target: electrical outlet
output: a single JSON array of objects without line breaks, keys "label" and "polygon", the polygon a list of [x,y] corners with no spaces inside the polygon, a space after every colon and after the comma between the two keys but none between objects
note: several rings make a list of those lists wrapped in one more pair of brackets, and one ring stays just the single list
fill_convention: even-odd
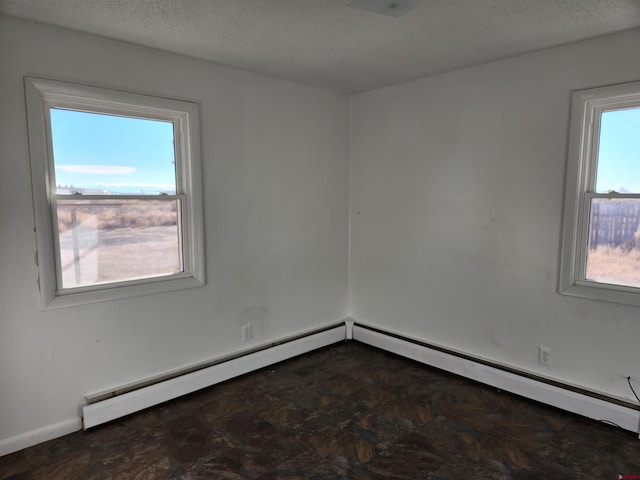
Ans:
[{"label": "electrical outlet", "polygon": [[253,337],[253,324],[250,323],[248,324],[243,325],[242,330],[242,337],[244,342],[246,342],[252,339]]},{"label": "electrical outlet", "polygon": [[539,346],[538,353],[538,363],[542,365],[547,367],[551,367],[551,348],[546,347],[542,346]]}]

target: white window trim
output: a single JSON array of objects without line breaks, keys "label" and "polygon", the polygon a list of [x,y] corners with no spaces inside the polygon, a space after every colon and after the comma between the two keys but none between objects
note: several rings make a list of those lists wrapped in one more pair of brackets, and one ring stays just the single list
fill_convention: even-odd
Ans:
[{"label": "white window trim", "polygon": [[[203,218],[199,126],[199,109],[196,103],[31,77],[25,77],[25,90],[36,240],[37,246],[36,261],[38,265],[41,306],[43,310],[61,308],[103,301],[171,291],[201,286],[205,284]],[[180,158],[176,174],[179,193],[184,194],[183,210],[183,251],[184,273],[175,275],[61,290],[57,288],[56,251],[51,204],[51,184],[49,180],[53,170],[53,163],[50,159],[52,150],[49,121],[49,109],[57,106],[72,109],[93,111],[97,108],[100,112],[165,120],[173,122],[177,154]]]},{"label": "white window trim", "polygon": [[[629,287],[590,281],[585,279],[586,252],[589,224],[589,198],[596,196],[608,196],[615,197],[615,195],[594,195],[597,150],[599,142],[599,119],[602,111],[640,105],[640,82],[633,82],[578,91],[573,92],[572,99],[566,181],[559,286],[559,292],[563,294],[599,300],[640,306],[640,288]],[[638,195],[617,195],[621,198],[632,198]]]}]

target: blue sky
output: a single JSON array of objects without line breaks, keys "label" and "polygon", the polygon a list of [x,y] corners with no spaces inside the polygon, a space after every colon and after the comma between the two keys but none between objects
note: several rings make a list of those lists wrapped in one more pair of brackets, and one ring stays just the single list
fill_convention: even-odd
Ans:
[{"label": "blue sky", "polygon": [[114,193],[127,194],[142,194],[175,193],[176,176],[175,178],[173,123],[169,122],[115,116],[58,109],[50,109],[53,143],[56,185],[104,190]]},{"label": "blue sky", "polygon": [[596,182],[596,193],[604,193],[613,190],[623,193],[640,193],[640,108],[630,108],[632,109],[616,110],[603,112],[601,120],[600,143],[598,159],[598,172]]}]

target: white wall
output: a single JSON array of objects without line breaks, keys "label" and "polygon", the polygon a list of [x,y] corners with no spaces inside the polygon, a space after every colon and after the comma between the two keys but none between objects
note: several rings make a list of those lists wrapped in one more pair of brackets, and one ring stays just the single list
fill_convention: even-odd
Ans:
[{"label": "white wall", "polygon": [[[79,411],[84,395],[339,321],[347,315],[348,139],[349,104],[346,96],[149,49],[26,22],[0,17],[0,254],[0,446],[27,438],[70,431],[79,426]],[[25,74],[195,101],[201,107],[207,287],[52,311],[40,311],[34,255],[36,249],[29,174],[23,80]],[[241,325],[249,320],[256,323],[253,343],[241,342]]]},{"label": "white wall", "polygon": [[[623,398],[634,398],[626,383],[627,374],[640,379],[640,308],[567,297],[556,294],[571,90],[640,79],[640,31],[637,30],[436,76],[352,97],[351,142],[351,201],[350,313],[358,321]],[[552,369],[537,365],[537,345],[552,347]]]}]

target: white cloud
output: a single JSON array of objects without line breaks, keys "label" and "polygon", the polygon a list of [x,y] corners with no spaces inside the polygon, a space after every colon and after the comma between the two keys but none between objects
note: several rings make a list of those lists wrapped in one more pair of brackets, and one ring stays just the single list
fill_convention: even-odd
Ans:
[{"label": "white cloud", "polygon": [[113,182],[99,182],[95,184],[101,187],[120,188],[146,188],[162,190],[174,190],[176,186],[173,184],[149,183],[135,183]]},{"label": "white cloud", "polygon": [[101,165],[57,165],[56,169],[62,170],[68,172],[90,174],[102,175],[125,174],[135,173],[136,168],[127,166]]}]

